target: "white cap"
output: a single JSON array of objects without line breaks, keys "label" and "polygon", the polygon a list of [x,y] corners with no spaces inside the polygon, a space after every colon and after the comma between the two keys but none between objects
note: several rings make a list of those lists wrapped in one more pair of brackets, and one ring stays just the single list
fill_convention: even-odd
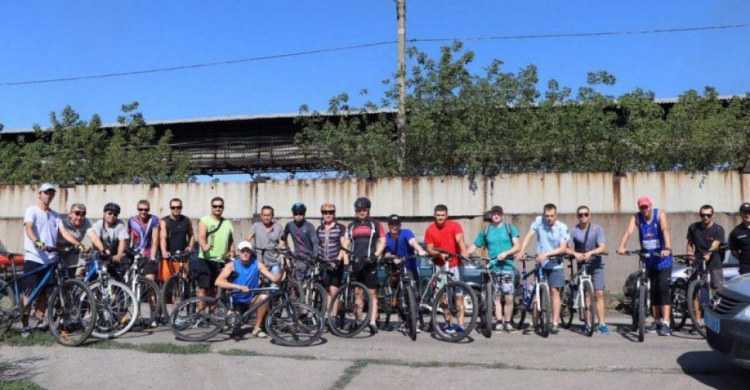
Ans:
[{"label": "white cap", "polygon": [[43,192],[50,191],[48,190],[56,191],[56,190],[53,185],[54,184],[48,183],[43,183],[38,192],[40,193]]},{"label": "white cap", "polygon": [[238,250],[248,249],[252,251],[252,244],[248,241],[243,241],[241,242],[240,242],[237,248],[238,248]]}]

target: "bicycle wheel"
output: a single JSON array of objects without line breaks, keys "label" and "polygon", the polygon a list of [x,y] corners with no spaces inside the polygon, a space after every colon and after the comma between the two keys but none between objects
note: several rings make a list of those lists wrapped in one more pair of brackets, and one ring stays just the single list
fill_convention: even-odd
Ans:
[{"label": "bicycle wheel", "polygon": [[388,330],[390,323],[390,319],[393,312],[393,289],[382,285],[377,290],[378,317],[376,320],[379,329],[384,330]]},{"label": "bicycle wheel", "polygon": [[638,338],[639,342],[643,342],[644,338],[645,327],[646,307],[646,286],[641,285],[638,290],[637,313],[637,320]]},{"label": "bicycle wheel", "polygon": [[[367,288],[362,284],[358,282],[351,282],[347,285],[344,285],[332,298],[331,309],[326,316],[330,331],[336,336],[349,338],[357,335],[369,324],[371,315],[371,309],[373,302],[373,297]],[[336,313],[332,313],[335,305]],[[362,299],[356,299],[359,294]]]},{"label": "bicycle wheel", "polygon": [[515,289],[513,302],[514,302],[513,310],[511,319],[511,323],[516,329],[521,330],[524,324],[526,313],[525,303],[523,290],[524,289],[520,286]]},{"label": "bicycle wheel", "polygon": [[89,287],[95,298],[97,303],[97,321],[91,336],[100,339],[112,339],[120,336],[130,330],[133,326],[137,318],[137,308],[135,295],[125,284],[112,280],[107,280],[105,284],[98,280],[89,284]]},{"label": "bicycle wheel", "polygon": [[90,289],[82,281],[75,279],[69,279],[64,281],[62,285],[55,288],[49,299],[47,314],[47,318],[50,330],[60,345],[77,346],[84,342],[93,332],[97,319],[96,300]]},{"label": "bicycle wheel", "polygon": [[689,316],[687,304],[687,293],[684,281],[678,281],[670,288],[670,292],[672,304],[672,309],[670,312],[672,330],[677,331],[681,330],[686,322],[686,321]]},{"label": "bicycle wheel", "polygon": [[9,284],[0,287],[0,340],[2,340],[7,331],[10,329],[14,321],[13,311],[17,308],[17,304],[13,290]]},{"label": "bicycle wheel", "polygon": [[[549,289],[548,285],[544,284],[539,284],[539,308],[536,316],[535,317],[537,323],[536,328],[542,337],[548,337],[550,332],[551,324],[551,309]],[[535,311],[537,306],[535,304]]]},{"label": "bicycle wheel", "polygon": [[170,329],[177,339],[185,341],[205,341],[210,339],[222,331],[227,321],[227,311],[226,307],[222,301],[217,298],[205,297],[194,297],[181,302],[173,311],[169,321]]},{"label": "bicycle wheel", "polygon": [[[706,338],[706,329],[700,326],[697,316],[698,312],[705,316],[706,301],[708,303],[709,293],[709,287],[707,282],[696,279],[689,284],[686,297],[687,297],[687,302],[688,312],[692,323],[693,329],[699,333],[701,337]],[[698,301],[696,306],[696,300]]]},{"label": "bicycle wheel", "polygon": [[420,299],[418,305],[418,321],[421,329],[426,332],[432,332],[434,327],[432,323],[432,313],[434,292],[431,288],[430,283],[426,281],[421,284]]},{"label": "bicycle wheel", "polygon": [[321,336],[325,326],[324,316],[317,310],[313,306],[299,302],[288,302],[284,301],[272,309],[265,319],[266,329],[273,340],[278,344],[288,346],[307,346],[319,340]]},{"label": "bicycle wheel", "polygon": [[415,341],[417,337],[418,317],[418,309],[416,301],[416,293],[412,286],[406,286],[405,289],[406,308],[405,313],[407,317],[407,331],[410,338]]},{"label": "bicycle wheel", "polygon": [[[590,324],[588,331],[584,332],[586,336],[591,337],[594,332],[594,316],[596,305],[596,298],[594,288],[592,283],[588,280],[584,280],[582,284],[584,295],[581,299],[582,304],[580,309],[583,319],[585,329],[585,324]],[[587,303],[586,296],[590,297],[590,303],[591,304]]]},{"label": "bicycle wheel", "polygon": [[170,318],[172,312],[180,303],[180,302],[189,298],[191,294],[189,289],[187,280],[181,274],[172,274],[166,281],[163,286],[161,293],[161,300],[165,317]]},{"label": "bicycle wheel", "polygon": [[[459,311],[456,301],[461,298],[465,304],[467,299],[471,302],[472,308],[478,308],[476,295],[468,284],[460,281],[450,281],[440,288],[435,297],[433,302],[432,319],[437,337],[445,341],[454,342],[460,341],[470,335],[476,325],[478,310],[472,310],[471,314],[468,318],[468,325],[465,317],[463,326],[459,326],[457,322]],[[438,310],[442,311],[443,322],[438,321]]]},{"label": "bicycle wheel", "polygon": [[572,325],[572,321],[575,313],[574,304],[575,306],[575,292],[574,288],[569,281],[566,281],[564,286],[561,290],[560,327],[567,329]]},{"label": "bicycle wheel", "polygon": [[320,314],[324,316],[326,311],[328,301],[327,292],[320,284],[316,283],[312,283],[311,286],[306,287],[303,292],[303,303],[311,306],[317,310]]},{"label": "bicycle wheel", "polygon": [[156,283],[143,277],[138,277],[135,290],[133,291],[136,296],[138,305],[138,319],[134,328],[141,330],[151,327],[155,327],[157,318],[161,312],[162,305],[161,292]]},{"label": "bicycle wheel", "polygon": [[490,339],[492,335],[493,317],[494,289],[491,282],[487,282],[482,289],[481,300],[482,300],[480,312],[481,316],[480,321],[480,330],[483,336]]}]

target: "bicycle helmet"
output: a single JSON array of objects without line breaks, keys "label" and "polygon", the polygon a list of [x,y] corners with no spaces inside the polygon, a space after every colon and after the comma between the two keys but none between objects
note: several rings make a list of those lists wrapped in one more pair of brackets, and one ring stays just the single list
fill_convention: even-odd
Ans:
[{"label": "bicycle helmet", "polygon": [[330,203],[326,203],[322,205],[320,211],[331,211],[335,212],[336,210],[336,208],[334,204]]},{"label": "bicycle helmet", "polygon": [[111,211],[116,214],[119,215],[121,211],[120,207],[118,204],[110,202],[105,205],[103,210],[104,212]]},{"label": "bicycle helmet", "polygon": [[355,201],[354,206],[355,210],[357,209],[361,209],[365,208],[366,209],[370,209],[371,207],[371,203],[369,199],[365,197],[360,197]]},{"label": "bicycle helmet", "polygon": [[306,206],[302,203],[298,202],[293,205],[291,210],[294,215],[301,214],[306,214],[306,210],[307,210]]}]

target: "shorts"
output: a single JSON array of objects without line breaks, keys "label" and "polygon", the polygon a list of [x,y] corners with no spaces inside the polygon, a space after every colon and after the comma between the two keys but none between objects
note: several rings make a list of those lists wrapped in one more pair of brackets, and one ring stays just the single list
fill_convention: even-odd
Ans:
[{"label": "shorts", "polygon": [[603,264],[599,261],[596,262],[593,262],[587,266],[586,272],[591,276],[593,284],[594,290],[605,290],[605,273],[603,268]]},{"label": "shorts", "polygon": [[[37,287],[43,279],[47,272],[48,271],[40,271],[23,277],[22,284],[24,295],[28,297]],[[45,264],[41,264],[33,261],[26,260],[23,264],[23,273],[25,274],[39,269],[45,267]],[[55,284],[56,279],[51,276],[46,282],[44,288],[40,289],[40,293],[50,293]]]},{"label": "shorts", "polygon": [[547,282],[550,288],[560,288],[564,287],[565,283],[565,269],[543,269],[543,273],[547,279]]},{"label": "shorts", "polygon": [[378,285],[378,271],[377,267],[369,266],[364,266],[360,271],[353,274],[354,280],[365,285],[369,289],[377,289]]},{"label": "shorts", "polygon": [[[457,267],[450,267],[446,272],[450,273],[452,276],[453,281],[459,281],[461,280],[460,275],[460,267],[456,266]],[[464,294],[463,288],[455,288],[453,293],[457,296],[463,296]]]},{"label": "shorts", "polygon": [[326,289],[331,286],[336,287],[340,287],[342,281],[343,271],[343,267],[339,266],[337,269],[332,269],[327,266],[322,267],[323,272],[321,280],[321,285]]},{"label": "shorts", "polygon": [[715,290],[719,288],[720,285],[724,283],[724,278],[723,269],[715,269],[713,270],[709,270],[710,276],[710,280],[711,288]]},{"label": "shorts", "polygon": [[670,291],[671,273],[672,275],[672,266],[659,270],[648,270],[648,275],[650,282],[650,297],[652,306],[670,305],[672,303]]},{"label": "shorts", "polygon": [[497,272],[493,272],[495,279],[494,277],[495,298],[499,298],[503,295],[513,295],[515,290],[515,272],[508,270],[504,270]]},{"label": "shorts", "polygon": [[143,263],[142,273],[145,275],[156,275],[158,271],[158,262],[153,260],[148,260]]},{"label": "shorts", "polygon": [[302,285],[303,282],[308,268],[307,263],[304,261],[297,261],[294,265],[294,279],[298,284]]},{"label": "shorts", "polygon": [[202,259],[195,260],[190,260],[189,271],[195,275],[199,288],[204,289],[210,289],[214,287],[217,278],[224,266],[224,264],[219,262]]}]

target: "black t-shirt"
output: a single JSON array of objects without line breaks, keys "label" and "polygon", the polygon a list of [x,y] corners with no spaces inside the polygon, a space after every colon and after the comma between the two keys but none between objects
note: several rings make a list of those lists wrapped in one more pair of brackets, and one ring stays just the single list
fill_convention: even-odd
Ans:
[{"label": "black t-shirt", "polygon": [[[718,241],[724,244],[725,234],[723,227],[714,223],[713,226],[707,227],[704,228],[700,222],[695,222],[688,227],[687,239],[692,241],[695,249],[696,260],[699,260],[711,247],[713,241]],[[718,251],[713,253],[707,265],[708,270],[722,269],[723,254]]]},{"label": "black t-shirt", "polygon": [[167,250],[173,254],[178,251],[184,252],[188,246],[189,242],[190,223],[190,219],[182,214],[177,220],[172,219],[169,215],[162,218],[166,225],[167,241]]},{"label": "black t-shirt", "polygon": [[731,250],[739,252],[739,259],[740,266],[739,273],[742,274],[750,273],[750,228],[741,223],[731,231],[728,242]]}]

